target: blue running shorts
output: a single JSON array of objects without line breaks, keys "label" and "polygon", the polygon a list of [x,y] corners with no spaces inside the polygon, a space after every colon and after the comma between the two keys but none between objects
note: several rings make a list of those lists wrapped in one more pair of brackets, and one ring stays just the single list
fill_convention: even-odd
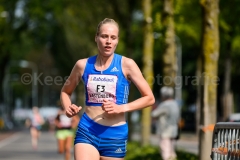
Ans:
[{"label": "blue running shorts", "polygon": [[76,136],[74,142],[74,144],[81,143],[85,143],[93,145],[99,152],[100,156],[110,157],[121,158],[125,157],[128,137],[128,127],[127,123],[119,126],[105,126],[97,123],[90,118],[88,116],[86,113],[84,113],[78,125],[78,128],[76,132]]}]

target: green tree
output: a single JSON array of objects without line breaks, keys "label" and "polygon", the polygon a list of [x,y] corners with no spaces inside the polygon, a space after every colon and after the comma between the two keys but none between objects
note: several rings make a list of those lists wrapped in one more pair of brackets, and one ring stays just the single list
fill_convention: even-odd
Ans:
[{"label": "green tree", "polygon": [[[176,33],[181,40],[182,48],[182,80],[183,84],[182,88],[183,102],[182,110],[183,112],[187,110],[189,105],[196,105],[195,117],[196,122],[195,129],[196,134],[198,135],[199,122],[200,112],[199,110],[200,106],[199,86],[194,77],[201,77],[201,71],[197,70],[201,67],[197,67],[201,48],[201,29],[202,31],[201,22],[201,8],[199,5],[199,1],[176,1],[174,14],[175,20],[175,29]],[[188,13],[194,9],[194,12]],[[181,117],[184,119],[187,117]]]},{"label": "green tree", "polygon": [[[152,88],[154,76],[153,78],[153,47],[154,41],[153,36],[152,21],[152,4],[151,0],[143,0],[142,2],[144,17],[144,36],[143,41],[144,39],[143,46],[143,73],[147,81],[151,88]],[[151,130],[151,107],[147,107],[142,110],[142,125],[141,129],[142,135],[142,145],[148,145],[149,143],[150,136]]]},{"label": "green tree", "polygon": [[[220,1],[220,9],[221,11],[219,15],[220,42],[221,43],[220,50],[221,52],[219,68],[225,68],[221,70],[219,70],[219,76],[223,77],[223,83],[221,88],[219,87],[220,92],[221,96],[221,102],[219,106],[222,106],[218,108],[223,112],[219,113],[221,117],[221,119],[225,121],[229,116],[232,113],[237,111],[234,107],[234,98],[233,94],[237,96],[239,89],[237,82],[239,78],[239,69],[237,59],[238,61],[240,53],[239,50],[239,45],[240,41],[239,36],[240,32],[239,31],[240,20],[238,18],[237,20],[235,16],[229,16],[232,15],[239,15],[240,13],[240,1],[236,0],[234,0],[229,3],[225,1]],[[235,94],[232,93],[235,91]]]},{"label": "green tree", "polygon": [[176,52],[175,36],[174,21],[174,0],[164,0],[163,3],[163,19],[162,17],[163,23],[164,44],[163,59],[163,85],[175,87],[175,82],[174,80],[176,76]]},{"label": "green tree", "polygon": [[[217,0],[199,0],[203,11],[202,18],[203,22],[202,45],[202,61],[201,59],[202,65],[202,83],[201,95],[201,118],[200,122],[203,127],[216,123],[216,108],[217,98],[218,68],[219,46],[219,31],[218,27],[219,1]],[[206,160],[210,159],[211,148],[212,136],[212,131],[207,131],[205,132],[201,131],[199,141],[200,145],[199,152],[200,156],[200,160]]]}]

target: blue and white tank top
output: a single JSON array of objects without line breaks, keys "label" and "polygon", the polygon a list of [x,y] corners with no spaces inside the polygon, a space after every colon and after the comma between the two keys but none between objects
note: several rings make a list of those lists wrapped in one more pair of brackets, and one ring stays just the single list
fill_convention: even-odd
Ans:
[{"label": "blue and white tank top", "polygon": [[97,71],[94,65],[95,65],[97,57],[97,55],[88,58],[84,72],[82,77],[85,87],[85,94],[86,98],[85,103],[88,106],[101,106],[104,98],[105,99],[106,99],[120,105],[121,104],[126,104],[128,101],[130,83],[125,77],[122,71],[122,56],[117,54],[114,54],[114,56],[110,65],[106,70],[102,71]]}]

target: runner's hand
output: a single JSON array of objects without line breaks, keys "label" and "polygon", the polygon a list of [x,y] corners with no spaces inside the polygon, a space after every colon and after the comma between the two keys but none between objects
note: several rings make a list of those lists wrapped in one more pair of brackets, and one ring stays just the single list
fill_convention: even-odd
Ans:
[{"label": "runner's hand", "polygon": [[102,106],[102,110],[109,114],[117,114],[121,113],[121,107],[118,106],[120,105],[118,105],[113,102],[109,101],[105,99],[104,98]]},{"label": "runner's hand", "polygon": [[77,106],[74,104],[70,105],[66,110],[66,114],[68,118],[69,116],[69,118],[74,116],[79,113],[82,108],[81,106]]}]

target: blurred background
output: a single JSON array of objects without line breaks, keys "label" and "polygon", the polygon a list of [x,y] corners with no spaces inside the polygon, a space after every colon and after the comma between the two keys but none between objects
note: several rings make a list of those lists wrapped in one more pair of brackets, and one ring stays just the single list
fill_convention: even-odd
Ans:
[{"label": "blurred background", "polygon": [[[143,12],[144,4],[142,1],[134,0],[103,0],[99,1],[93,0],[84,1],[80,0],[53,0],[49,1],[33,0],[0,0],[0,114],[0,129],[11,129],[15,127],[21,127],[24,121],[29,115],[33,106],[38,106],[45,119],[50,119],[55,116],[57,108],[59,108],[59,100],[60,90],[76,61],[82,58],[97,54],[97,48],[94,40],[97,24],[106,17],[115,19],[120,24],[120,38],[116,53],[126,56],[135,60],[141,69],[144,67],[143,49],[145,37],[144,32],[145,21]],[[174,33],[176,49],[174,53],[178,60],[175,65],[178,69],[177,76],[181,77],[181,79],[175,88],[176,98],[180,105],[182,113],[183,131],[192,132],[196,132],[196,117],[197,85],[197,63],[198,58],[201,53],[202,23],[202,14],[199,0],[180,0],[174,2]],[[240,60],[240,20],[237,18],[240,13],[240,1],[232,0],[231,3],[223,0],[219,2],[219,42],[220,40],[217,78],[218,78],[216,102],[217,112],[217,121],[227,121],[230,115],[234,113],[240,112]],[[151,0],[151,24],[152,28],[151,32],[154,42],[153,48],[152,65],[154,81],[152,87],[156,100],[156,104],[152,107],[153,109],[159,104],[159,90],[163,84],[161,76],[164,75],[163,70],[164,37],[166,29],[163,22],[164,17],[163,6],[165,1]],[[83,88],[80,83],[71,99],[79,105],[84,105],[84,100]],[[141,116],[141,112],[136,112],[131,115],[133,123],[138,122]],[[132,91],[129,99],[132,100],[140,95],[132,85]],[[154,123],[151,130],[154,134]]]}]

